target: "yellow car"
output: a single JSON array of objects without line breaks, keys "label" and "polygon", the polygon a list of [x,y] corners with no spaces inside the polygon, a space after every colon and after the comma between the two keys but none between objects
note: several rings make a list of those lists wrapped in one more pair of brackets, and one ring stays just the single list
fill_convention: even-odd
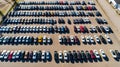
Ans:
[{"label": "yellow car", "polygon": [[43,37],[41,36],[38,37],[38,42],[41,43],[42,43],[43,39]]}]

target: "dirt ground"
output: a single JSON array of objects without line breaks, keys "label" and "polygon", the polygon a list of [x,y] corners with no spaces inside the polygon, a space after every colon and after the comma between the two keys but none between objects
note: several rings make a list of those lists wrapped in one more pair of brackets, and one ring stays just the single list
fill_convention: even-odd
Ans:
[{"label": "dirt ground", "polygon": [[[119,42],[116,35],[118,31],[117,31],[115,26],[113,25],[112,24],[111,19],[110,21],[108,16],[106,16],[106,15],[99,5],[96,1],[97,0],[94,0],[96,4],[97,9],[101,12],[104,18],[108,21],[108,25],[105,26],[109,26],[113,29],[114,33],[113,34],[109,34],[109,35],[113,41],[113,42],[112,46],[111,44],[105,44],[107,45],[103,44],[89,45],[90,44],[85,45],[82,43],[79,45],[74,45],[70,46],[60,45],[58,41],[58,35],[61,35],[57,33],[53,34],[49,34],[45,33],[46,34],[40,33],[30,33],[22,34],[24,33],[16,34],[2,34],[5,36],[16,36],[27,35],[37,37],[35,36],[44,35],[50,36],[53,40],[53,44],[51,45],[0,45],[0,50],[5,50],[3,49],[10,50],[29,50],[27,51],[36,50],[47,50],[51,52],[52,54],[52,61],[50,62],[45,62],[47,63],[41,62],[0,62],[1,67],[41,67],[39,66],[44,67],[49,67],[47,66],[52,67],[119,67],[120,65],[120,61],[116,61],[111,55],[109,51],[111,49],[116,50],[114,49],[120,50],[120,47]],[[70,63],[72,62],[67,63],[65,62],[63,63],[59,62],[61,63],[56,63],[54,60],[54,51],[66,50],[70,51],[75,50],[91,50],[95,49],[98,50],[102,48],[104,50],[107,55],[109,59],[109,61],[105,61],[104,58],[102,62],[88,62],[90,61],[81,63],[80,62],[78,63]],[[88,35],[94,36],[95,35],[100,35],[100,33],[94,34],[96,33],[92,34],[92,33],[87,34],[83,34],[81,33],[77,34],[75,33],[73,28],[74,24],[70,25],[67,23],[64,24],[66,25],[67,25],[70,31],[70,33],[68,34],[61,34],[64,35],[74,35],[78,36],[79,40],[81,35],[83,36]],[[96,22],[94,17],[89,17],[92,22],[91,24],[81,24],[86,26],[88,27],[92,25],[100,25],[96,23],[98,22]],[[78,17],[66,17],[63,19],[71,18],[69,19],[73,20],[73,18],[80,18]],[[58,19],[58,17],[52,17],[50,18]],[[62,24],[55,24],[60,26],[64,25]],[[35,26],[39,26],[36,24],[32,25]],[[73,1],[71,0],[66,0],[69,1]],[[10,26],[14,26],[12,25],[7,25]],[[103,32],[102,35],[105,35]],[[56,0],[51,0],[54,1]],[[78,26],[80,25],[75,25]],[[45,0],[47,1],[49,0]]]}]

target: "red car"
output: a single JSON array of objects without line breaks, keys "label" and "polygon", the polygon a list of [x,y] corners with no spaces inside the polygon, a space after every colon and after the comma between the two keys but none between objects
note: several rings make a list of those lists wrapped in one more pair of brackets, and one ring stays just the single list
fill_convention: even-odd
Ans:
[{"label": "red car", "polygon": [[61,0],[61,1],[58,2],[61,4],[61,5],[65,3]]},{"label": "red car", "polygon": [[77,36],[75,36],[74,39],[74,40],[76,44],[79,40]]},{"label": "red car", "polygon": [[11,60],[14,52],[12,51],[11,51],[8,57],[8,60]]},{"label": "red car", "polygon": [[93,50],[90,50],[90,54],[92,59],[95,59],[96,58],[94,54]]},{"label": "red car", "polygon": [[67,43],[70,43],[70,38],[71,37],[67,36]]},{"label": "red car", "polygon": [[92,6],[87,6],[88,10],[92,10]]},{"label": "red car", "polygon": [[81,33],[82,32],[84,32],[84,26],[80,26]]}]

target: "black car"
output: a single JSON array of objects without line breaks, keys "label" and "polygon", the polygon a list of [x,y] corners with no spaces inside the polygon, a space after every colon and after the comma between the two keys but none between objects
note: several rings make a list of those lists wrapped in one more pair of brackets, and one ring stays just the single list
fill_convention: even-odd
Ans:
[{"label": "black car", "polygon": [[91,55],[90,55],[89,51],[85,51],[86,57],[87,59],[91,59]]},{"label": "black car", "polygon": [[68,51],[69,59],[70,61],[74,61],[74,57],[73,59],[74,56],[71,51]]},{"label": "black car", "polygon": [[106,42],[105,38],[101,35],[99,37],[103,43],[107,43]]},{"label": "black car", "polygon": [[99,26],[96,26],[97,31],[100,33],[102,33],[101,28],[100,30]]},{"label": "black car", "polygon": [[79,61],[82,60],[82,56],[80,51],[77,51],[77,58]]},{"label": "black car", "polygon": [[54,51],[54,57],[55,61],[58,61],[58,52],[56,51]]},{"label": "black car", "polygon": [[81,50],[81,54],[82,60],[85,60],[86,58],[86,56],[83,50]]},{"label": "black car", "polygon": [[73,52],[73,59],[74,61],[78,61],[77,57],[77,53],[74,49]]},{"label": "black car", "polygon": [[86,26],[84,26],[84,30],[86,33],[90,33],[89,32]]},{"label": "black car", "polygon": [[115,50],[115,54],[116,53],[118,59],[120,59],[120,54],[118,50]]}]

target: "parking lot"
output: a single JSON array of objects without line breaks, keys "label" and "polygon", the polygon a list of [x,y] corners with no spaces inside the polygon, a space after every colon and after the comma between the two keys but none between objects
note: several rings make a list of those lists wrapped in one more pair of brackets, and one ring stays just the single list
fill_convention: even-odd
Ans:
[{"label": "parking lot", "polygon": [[[24,14],[22,13],[15,16],[15,15],[9,13],[7,18],[10,19],[33,19],[37,18],[38,19],[47,19],[38,22],[34,20],[33,21],[31,20],[28,22],[24,20],[23,23],[21,20],[20,22],[12,21],[10,22],[9,20],[5,19],[0,30],[2,37],[7,36],[13,38],[15,38],[19,36],[22,37],[22,41],[19,42],[14,40],[12,42],[12,40],[8,42],[6,40],[5,42],[3,41],[0,46],[0,50],[14,50],[12,51],[19,50],[31,51],[38,50],[36,51],[41,50],[50,51],[52,57],[52,61],[48,62],[42,62],[44,61],[36,62],[25,62],[19,61],[14,62],[6,61],[1,61],[0,64],[2,67],[23,66],[23,67],[27,66],[31,67],[35,66],[37,67],[41,66],[60,67],[67,67],[69,66],[74,67],[72,66],[79,67],[79,66],[86,67],[90,66],[92,67],[96,67],[94,66],[101,67],[117,67],[120,65],[118,60],[117,62],[112,56],[109,49],[118,50],[120,49],[119,42],[116,35],[115,34],[116,31],[114,26],[111,25],[111,22],[112,23],[104,13],[95,0],[94,0],[95,4],[94,6],[98,9],[97,10],[87,9],[80,10],[76,10],[76,6],[78,5],[71,4],[73,7],[73,9],[69,10],[65,10],[61,8],[60,10],[52,10],[48,9],[44,10],[43,9],[37,10],[38,8],[35,10],[34,11],[31,7],[32,10],[18,10],[19,13],[20,11],[23,12],[27,11],[30,12],[43,12],[43,14],[34,15],[34,13],[28,13]],[[54,51],[58,51],[56,52],[67,50],[65,51],[70,51],[72,52],[73,50],[78,51],[76,50],[80,51],[82,50],[85,52],[87,49],[88,51],[96,49],[100,54],[99,50],[102,49],[104,50],[106,55],[108,56],[108,60],[104,60],[102,57],[102,61],[98,61],[100,60],[89,62],[91,61],[75,62],[61,62],[57,63],[54,58]],[[91,12],[95,15],[93,16],[88,14],[86,15],[78,13],[79,14],[74,14],[74,10],[76,12],[83,12],[88,13],[86,12]],[[100,21],[100,23],[99,24],[96,20],[96,18],[101,18],[106,20],[107,22],[108,23]],[[43,40],[41,41],[37,41],[36,43],[36,37],[42,37]],[[103,31],[101,32],[100,33],[98,29],[94,30],[94,26],[96,29],[96,26],[100,27],[100,29]],[[104,44],[104,40],[102,42],[102,38],[101,38],[98,36],[102,35],[104,39],[105,38],[106,42]],[[99,38],[101,43],[98,43],[96,39],[95,39],[97,35]],[[98,11],[103,15],[101,16],[100,17],[98,13],[96,16],[96,12]],[[86,39],[85,43],[83,42],[82,37],[85,37]],[[27,36],[33,37],[33,40],[29,38],[28,37],[28,41],[26,41],[27,40]],[[107,36],[109,36],[112,41],[107,40]],[[43,6],[54,6],[54,5],[40,5]],[[48,21],[50,17],[52,20],[53,18],[52,22],[50,21]],[[63,1],[60,1],[61,5],[63,4]],[[63,38],[62,43],[61,42],[60,38]],[[69,0],[68,3],[72,2],[72,0]],[[88,0],[86,0],[85,1],[88,5]],[[48,13],[48,14],[44,12],[49,12],[49,10],[51,14]],[[83,21],[78,21],[82,18]],[[44,37],[47,37],[46,40],[44,40]],[[48,0],[54,2],[55,0]],[[59,12],[59,14],[57,13],[55,14],[54,12]],[[69,14],[65,14],[62,12],[65,12]],[[62,18],[64,20],[58,20]],[[5,28],[5,26],[8,27],[10,28]],[[16,10],[12,10],[16,12],[17,12]],[[99,26],[103,26],[103,28],[102,28]],[[24,37],[26,38],[25,40],[24,42]],[[80,5],[78,6],[83,6],[84,5]],[[60,5],[56,5],[55,6],[59,6]],[[23,6],[25,5],[20,4]],[[74,27],[75,25],[76,29]],[[64,5],[67,6],[69,5]],[[74,20],[77,19],[79,20]],[[71,22],[68,21],[70,20]],[[58,28],[55,27],[57,26]],[[42,26],[42,31],[41,29]],[[34,0],[30,0],[32,1]],[[109,31],[108,29],[109,27]],[[111,31],[110,29],[111,27]],[[87,30],[88,28],[88,32]],[[70,41],[69,39],[70,37]],[[88,42],[87,40],[88,38]]]}]

